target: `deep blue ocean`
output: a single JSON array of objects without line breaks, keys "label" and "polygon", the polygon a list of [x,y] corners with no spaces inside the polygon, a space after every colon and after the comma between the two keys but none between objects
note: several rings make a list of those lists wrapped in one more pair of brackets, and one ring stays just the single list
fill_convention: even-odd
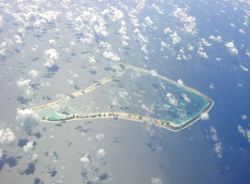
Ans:
[{"label": "deep blue ocean", "polygon": [[[143,0],[115,1],[101,0],[71,1],[26,0],[14,1],[2,0],[0,6],[0,183],[48,183],[125,184],[129,183],[144,184],[250,184],[250,48],[249,25],[250,5],[248,0],[201,1],[193,0],[184,1],[160,0],[151,1]],[[181,80],[184,84],[197,90],[211,98],[215,103],[207,117],[176,133],[150,124],[118,119],[82,119],[74,121],[60,121],[52,123],[41,121],[33,108],[37,106],[64,99],[73,92],[86,88],[104,77],[112,75],[119,63],[128,64],[149,70],[176,81]],[[102,100],[95,95],[91,105],[101,106]],[[91,104],[78,104],[86,107]]]}]

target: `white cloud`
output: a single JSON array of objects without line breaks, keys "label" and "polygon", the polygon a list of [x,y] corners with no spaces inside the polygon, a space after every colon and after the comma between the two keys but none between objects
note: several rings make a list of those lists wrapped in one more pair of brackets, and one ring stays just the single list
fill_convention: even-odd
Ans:
[{"label": "white cloud", "polygon": [[209,37],[211,40],[219,43],[222,42],[222,37],[220,36],[216,36],[210,35],[210,37]]},{"label": "white cloud", "polygon": [[152,7],[160,14],[164,14],[164,12],[159,6],[154,3],[153,2]]},{"label": "white cloud", "polygon": [[34,53],[38,48],[39,46],[38,45],[34,45],[31,49]]},{"label": "white cloud", "polygon": [[210,134],[211,138],[214,142],[214,149],[216,154],[219,159],[223,157],[222,152],[223,154],[223,147],[222,143],[218,140],[218,137],[216,129],[212,126],[210,128]]},{"label": "white cloud", "polygon": [[187,10],[185,9],[180,8],[176,8],[173,14],[173,16],[177,18],[180,22],[184,23],[184,29],[187,33],[196,34],[196,18],[188,15],[187,12]]},{"label": "white cloud", "polygon": [[178,87],[183,87],[184,85],[183,80],[182,79],[178,79],[177,81]]},{"label": "white cloud", "polygon": [[202,47],[199,47],[197,51],[197,52],[200,56],[205,58],[208,59],[208,55],[207,54]]},{"label": "white cloud", "polygon": [[244,67],[246,66],[240,65],[240,67],[243,71],[248,72],[248,68]]},{"label": "white cloud", "polygon": [[250,51],[248,50],[247,49],[246,54],[249,58],[250,56]]},{"label": "white cloud", "polygon": [[246,114],[242,114],[241,117],[241,118],[243,121],[248,119],[247,115]]},{"label": "white cloud", "polygon": [[215,89],[215,87],[213,83],[210,83],[209,86],[210,89]]},{"label": "white cloud", "polygon": [[38,114],[34,111],[31,109],[17,109],[17,114],[16,119],[21,120],[28,118],[37,119],[38,119]]},{"label": "white cloud", "polygon": [[14,37],[15,43],[20,44],[22,44],[22,39],[19,35],[15,35]]},{"label": "white cloud", "polygon": [[121,20],[124,16],[123,12],[121,10],[114,8],[116,7],[111,7],[112,17],[111,16],[112,21],[115,21],[113,22]]},{"label": "white cloud", "polygon": [[125,26],[121,26],[121,28],[117,31],[121,34],[126,34],[127,29],[126,28]]},{"label": "white cloud", "polygon": [[155,70],[151,70],[150,72],[152,76],[157,76],[157,71]]},{"label": "white cloud", "polygon": [[224,156],[222,154],[223,150],[222,143],[221,142],[217,142],[216,144],[215,142],[215,147],[214,148],[218,158],[222,158]]},{"label": "white cloud", "polygon": [[221,61],[222,59],[218,57],[216,57],[216,61]]},{"label": "white cloud", "polygon": [[123,40],[122,41],[122,46],[124,47],[128,45],[128,42]]},{"label": "white cloud", "polygon": [[33,90],[30,85],[31,80],[30,79],[26,79],[20,78],[17,82],[17,86],[22,89],[27,97],[29,98],[34,94]]},{"label": "white cloud", "polygon": [[94,29],[96,33],[105,37],[109,34],[108,33],[106,29],[104,21],[99,21],[99,23],[94,25]]},{"label": "white cloud", "polygon": [[163,183],[161,179],[157,177],[152,177],[151,180],[151,184],[162,184]]},{"label": "white cloud", "polygon": [[15,140],[15,134],[8,128],[3,128],[1,129],[0,130],[0,143],[3,144],[13,142],[11,141]]},{"label": "white cloud", "polygon": [[49,42],[52,46],[55,46],[56,45],[56,41],[54,39],[50,39]]},{"label": "white cloud", "polygon": [[32,160],[35,161],[38,159],[38,154],[34,153],[32,156]]},{"label": "white cloud", "polygon": [[90,64],[91,63],[95,63],[96,62],[95,57],[96,56],[90,56],[88,57],[89,59]]},{"label": "white cloud", "polygon": [[56,60],[57,60],[59,56],[58,52],[54,49],[47,49],[49,50],[44,50],[44,53],[47,59]]},{"label": "white cloud", "polygon": [[143,44],[141,48],[141,52],[142,50],[146,55],[148,52],[146,46],[147,48],[147,44]]},{"label": "white cloud", "polygon": [[97,141],[103,140],[105,138],[104,134],[101,133],[95,136],[95,137]]},{"label": "white cloud", "polygon": [[249,144],[250,142],[250,130],[246,130],[246,134],[248,135],[246,135],[248,139]]},{"label": "white cloud", "polygon": [[216,129],[212,126],[210,128],[211,139],[216,142],[218,141],[218,138]]},{"label": "white cloud", "polygon": [[239,31],[240,33],[245,34],[245,31],[243,29],[239,29]]},{"label": "white cloud", "polygon": [[153,23],[154,22],[150,19],[151,18],[147,16],[145,19],[146,24],[149,26],[151,26]]},{"label": "white cloud", "polygon": [[106,59],[111,59],[113,61],[120,61],[120,57],[113,53],[114,52],[109,51],[105,51],[104,50],[103,55]]},{"label": "white cloud", "polygon": [[168,48],[169,46],[166,42],[162,41],[160,42],[161,48]]},{"label": "white cloud", "polygon": [[194,47],[190,44],[188,44],[188,50],[193,51]]},{"label": "white cloud", "polygon": [[80,159],[81,162],[86,168],[90,162],[89,157],[88,159],[88,155],[86,155]]},{"label": "white cloud", "polygon": [[238,132],[244,136],[246,136],[246,131],[239,125],[236,127],[238,128]]},{"label": "white cloud", "polygon": [[107,155],[104,149],[99,149],[97,152],[96,156],[98,160],[104,160],[105,159]]},{"label": "white cloud", "polygon": [[17,82],[17,86],[21,88],[28,87],[30,84],[31,80],[30,79],[26,79],[20,78]]},{"label": "white cloud", "polygon": [[29,73],[28,73],[31,77],[35,78],[39,75],[39,71],[32,69],[32,71],[31,69]]},{"label": "white cloud", "polygon": [[140,31],[138,31],[140,30],[136,28],[134,31],[136,34],[137,32],[137,39],[142,43],[140,44],[147,43],[149,42],[147,37],[142,35]]},{"label": "white cloud", "polygon": [[236,47],[235,46],[233,41],[225,43],[225,45],[233,55],[237,55],[238,53],[238,51]]},{"label": "white cloud", "polygon": [[59,56],[58,52],[54,49],[47,49],[49,50],[45,50],[44,52],[46,59],[46,61],[45,66],[49,68],[53,66],[55,62],[59,57]]},{"label": "white cloud", "polygon": [[165,34],[171,33],[172,32],[171,28],[168,27],[163,30]]},{"label": "white cloud", "polygon": [[200,116],[202,120],[209,120],[209,114],[206,112],[202,113],[201,114]]},{"label": "white cloud", "polygon": [[178,102],[174,95],[170,93],[167,93],[166,95],[167,99],[171,105],[176,106],[178,105]]},{"label": "white cloud", "polygon": [[247,139],[250,144],[250,130],[246,129],[245,130],[242,126],[238,125],[237,127],[238,131],[242,136],[247,138]]},{"label": "white cloud", "polygon": [[186,95],[188,94],[182,93],[182,96],[186,102],[190,103],[191,101],[191,99]]},{"label": "white cloud", "polygon": [[49,22],[52,22],[56,20],[57,16],[61,14],[60,12],[54,11],[47,11],[43,13],[42,16],[43,18]]},{"label": "white cloud", "polygon": [[201,40],[203,44],[204,45],[208,47],[212,46],[212,44],[208,42],[205,38],[202,38]]},{"label": "white cloud", "polygon": [[28,143],[27,141],[27,144],[23,146],[23,149],[25,152],[29,152],[33,150],[34,146],[34,142],[33,141],[29,141]]},{"label": "white cloud", "polygon": [[141,104],[141,108],[150,113],[153,113],[153,109],[148,107],[146,104]]},{"label": "white cloud", "polygon": [[170,34],[170,39],[171,37],[172,42],[174,45],[180,42],[181,40],[181,39],[177,33],[176,30],[174,33]]}]

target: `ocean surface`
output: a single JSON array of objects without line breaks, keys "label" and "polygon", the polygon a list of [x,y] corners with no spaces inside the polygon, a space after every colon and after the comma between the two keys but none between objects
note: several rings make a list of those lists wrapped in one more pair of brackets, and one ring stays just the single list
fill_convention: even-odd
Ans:
[{"label": "ocean surface", "polygon": [[[1,0],[0,6],[0,183],[50,183],[125,184],[129,183],[144,184],[206,184],[217,183],[224,184],[249,184],[250,172],[250,73],[250,46],[249,27],[250,3],[246,0],[202,1],[190,0],[186,1],[158,0],[153,1],[141,0],[119,1],[99,0],[73,1],[21,0],[13,1]],[[206,116],[191,126],[179,132],[173,132],[169,130],[144,123],[118,119],[102,119],[67,121],[49,123],[40,121],[33,108],[64,98],[74,92],[88,87],[117,69],[117,63],[127,64],[143,68],[194,88],[214,100],[215,105]],[[101,98],[93,96],[95,104],[102,104]]]}]

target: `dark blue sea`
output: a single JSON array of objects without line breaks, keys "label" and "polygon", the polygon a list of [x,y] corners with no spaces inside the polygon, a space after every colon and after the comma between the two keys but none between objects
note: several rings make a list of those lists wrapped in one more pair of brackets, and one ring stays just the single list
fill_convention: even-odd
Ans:
[{"label": "dark blue sea", "polygon": [[[67,0],[19,0],[15,1],[1,0],[0,6],[0,183],[32,183],[37,184],[48,183],[125,184],[129,183],[140,184],[250,184],[250,47],[249,26],[250,4],[248,0],[201,1],[193,0],[184,1],[160,0],[130,0],[126,1],[92,0],[79,1]],[[181,80],[185,85],[195,89],[213,99],[215,104],[205,117],[177,133],[145,122],[144,123],[116,118],[94,119],[82,119],[70,121],[44,122],[38,116],[34,107],[65,99],[72,93],[88,87],[104,77],[111,75],[120,63],[127,64],[143,68],[176,81]],[[92,105],[100,106],[102,102],[97,94],[91,104],[77,104],[80,108]],[[62,109],[69,110],[65,105]]]}]

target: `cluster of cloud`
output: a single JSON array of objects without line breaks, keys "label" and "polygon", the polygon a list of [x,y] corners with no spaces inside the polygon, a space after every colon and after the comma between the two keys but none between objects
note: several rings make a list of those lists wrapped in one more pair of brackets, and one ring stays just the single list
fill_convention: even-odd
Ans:
[{"label": "cluster of cloud", "polygon": [[141,45],[141,51],[143,51],[146,56],[148,53],[147,47],[149,42],[147,37],[143,35],[139,29],[137,27],[134,31],[135,35],[136,33],[136,38],[137,38]]},{"label": "cluster of cloud", "polygon": [[[138,17],[138,13],[140,10],[133,9],[128,13],[130,20],[131,24],[134,25],[135,29],[134,30],[135,35],[135,39],[139,41],[140,45],[140,48],[142,52],[143,52],[145,56],[143,57],[146,59],[148,59],[148,55],[147,57],[148,51],[147,49],[149,41],[147,37],[143,33],[140,29],[139,27],[141,26],[137,17]],[[153,22],[150,17],[145,17],[144,21],[145,21],[147,27],[148,26],[152,26]],[[145,27],[145,24],[143,24],[144,25]]]},{"label": "cluster of cloud", "polygon": [[23,91],[24,91],[24,96],[29,99],[33,96],[34,92],[31,86],[31,80],[29,79],[25,79],[21,78],[16,82],[18,83],[16,83],[19,88]]},{"label": "cluster of cloud", "polygon": [[233,55],[237,55],[238,54],[238,50],[235,46],[233,41],[225,43],[225,45]]},{"label": "cluster of cloud", "polygon": [[222,42],[222,38],[223,37],[219,36],[210,35],[209,38],[210,39],[213,41],[220,43]]},{"label": "cluster of cloud", "polygon": [[120,61],[120,57],[112,52],[113,51],[108,50],[110,51],[104,51],[103,54],[104,57],[109,60],[116,61]]},{"label": "cluster of cloud", "polygon": [[[167,39],[169,43],[165,42],[166,41],[161,41],[160,44],[161,45],[160,50],[163,51],[164,49],[168,49],[169,50],[173,53],[176,53],[176,49],[173,47],[171,47],[171,45],[174,46],[179,43],[180,43],[182,39],[181,38],[177,32],[178,31],[173,31],[171,28],[167,27],[163,29],[164,34],[168,35],[168,39]],[[192,55],[190,54],[186,54],[185,48],[186,47],[182,46],[177,53],[176,60],[179,61],[184,60],[188,60],[192,58]],[[193,51],[193,46],[190,44],[189,43],[187,48],[189,51]]]},{"label": "cluster of cloud", "polygon": [[193,58],[192,57],[192,55],[191,54],[187,55],[186,55],[183,47],[179,49],[179,52],[176,59],[179,60],[183,60],[181,59],[186,60]]},{"label": "cluster of cloud", "polygon": [[11,142],[15,140],[15,134],[8,128],[1,128],[0,131],[0,143],[2,144],[6,144]]},{"label": "cluster of cloud", "polygon": [[166,96],[167,99],[170,104],[174,106],[178,106],[178,101],[172,93],[167,93]]},{"label": "cluster of cloud", "polygon": [[198,47],[197,53],[202,57],[208,59],[208,55],[207,54],[204,50],[204,48],[200,46],[201,47]]},{"label": "cluster of cloud", "polygon": [[213,45],[204,38],[201,39],[201,40],[203,44],[204,45],[208,47],[212,46]]},{"label": "cluster of cloud", "polygon": [[[7,14],[12,15],[15,20],[18,24],[22,25],[26,28],[31,28],[29,27],[36,28],[42,28],[42,26],[45,26],[50,23],[54,23],[57,18],[61,13],[62,12],[56,11],[51,11],[53,10],[46,11],[46,9],[45,8],[39,9],[40,3],[44,3],[41,1],[35,1],[31,3],[27,1],[18,1],[15,3],[5,4],[5,8],[3,8],[4,13]],[[17,9],[12,6],[18,7],[18,11]],[[47,5],[42,5],[45,6]]]},{"label": "cluster of cloud", "polygon": [[218,137],[216,129],[212,126],[210,128],[210,134],[211,138],[214,143],[214,149],[216,154],[219,159],[223,157],[222,152],[223,154],[223,148],[222,144],[218,139]]},{"label": "cluster of cloud", "polygon": [[181,39],[177,32],[176,31],[172,31],[171,28],[168,27],[163,30],[164,34],[168,34],[172,42],[173,45],[174,43],[174,45],[180,42],[181,40]]},{"label": "cluster of cloud", "polygon": [[21,126],[24,126],[27,120],[28,121],[35,121],[39,119],[38,114],[34,111],[31,109],[17,109],[17,114],[16,119],[21,122]]},{"label": "cluster of cloud", "polygon": [[161,6],[159,6],[154,3],[153,2],[152,7],[160,14],[164,14],[164,10],[161,8],[159,7]]},{"label": "cluster of cloud", "polygon": [[184,24],[184,29],[181,29],[184,31],[191,34],[195,35],[197,33],[196,28],[196,18],[192,16],[190,16],[187,14],[187,10],[186,9],[177,7],[173,13],[173,16],[178,19],[180,19],[178,20]]},{"label": "cluster of cloud", "polygon": [[55,65],[55,61],[58,60],[59,56],[58,52],[54,49],[47,49],[49,50],[44,50],[44,53],[46,60],[45,66],[48,68],[50,68],[54,66]]},{"label": "cluster of cloud", "polygon": [[33,69],[28,72],[29,76],[33,77],[31,78],[35,78],[39,75],[39,71]]},{"label": "cluster of cloud", "polygon": [[250,130],[249,129],[245,129],[240,125],[237,126],[238,131],[242,136],[247,138],[247,139],[250,144]]}]

